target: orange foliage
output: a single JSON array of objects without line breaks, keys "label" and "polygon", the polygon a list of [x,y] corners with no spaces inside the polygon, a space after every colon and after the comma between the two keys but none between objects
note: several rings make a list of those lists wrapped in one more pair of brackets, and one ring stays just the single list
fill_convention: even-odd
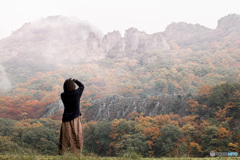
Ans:
[{"label": "orange foliage", "polygon": [[190,100],[187,101],[187,102],[189,105],[189,111],[192,112],[197,112],[198,110],[198,108],[197,108],[199,105],[198,101],[196,101],[192,99]]},{"label": "orange foliage", "polygon": [[225,137],[230,137],[231,136],[231,132],[225,128],[221,127],[219,129],[218,127],[217,133],[220,139],[223,139]]},{"label": "orange foliage", "polygon": [[202,86],[201,86],[198,92],[198,95],[205,96],[205,97],[209,97],[212,93],[212,85],[204,85]]},{"label": "orange foliage", "polygon": [[136,111],[134,111],[130,113],[125,117],[128,119],[134,120],[135,118],[139,116],[139,112],[138,114]]},{"label": "orange foliage", "polygon": [[240,150],[240,147],[238,146],[238,142],[234,142],[236,143],[229,143],[228,145],[230,150],[236,151]]},{"label": "orange foliage", "polygon": [[160,137],[161,133],[160,134],[160,129],[156,127],[150,127],[145,129],[144,128],[143,134],[154,142],[155,142],[158,137]]},{"label": "orange foliage", "polygon": [[117,132],[117,127],[120,121],[118,120],[114,120],[112,123],[112,125],[111,130],[112,130],[109,136],[111,138],[114,140],[114,139],[118,139],[119,138],[119,134]]},{"label": "orange foliage", "polygon": [[153,143],[153,142],[148,140],[147,142],[148,144],[148,148],[151,149],[152,149]]},{"label": "orange foliage", "polygon": [[190,148],[192,148],[196,147],[198,151],[198,152],[202,152],[201,146],[197,143],[193,142],[190,142]]},{"label": "orange foliage", "polygon": [[221,121],[225,121],[229,122],[232,118],[233,117],[227,117],[226,114],[228,112],[229,108],[232,108],[234,106],[229,104],[231,103],[227,103],[222,110],[221,106],[220,108],[219,106],[218,109],[216,112],[216,117],[215,118]]},{"label": "orange foliage", "polygon": [[140,116],[141,117],[136,117],[135,120],[141,129],[144,129],[150,127],[148,126],[152,126],[153,119],[151,117],[147,116],[146,117]]}]

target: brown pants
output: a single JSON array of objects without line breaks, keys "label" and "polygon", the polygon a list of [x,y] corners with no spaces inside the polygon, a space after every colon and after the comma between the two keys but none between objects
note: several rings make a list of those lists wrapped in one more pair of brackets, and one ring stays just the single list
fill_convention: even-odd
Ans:
[{"label": "brown pants", "polygon": [[63,154],[65,152],[76,152],[82,154],[83,142],[83,128],[81,116],[78,116],[78,117],[70,121],[66,122],[62,122],[60,133],[59,144],[58,148],[58,152],[59,154]]}]

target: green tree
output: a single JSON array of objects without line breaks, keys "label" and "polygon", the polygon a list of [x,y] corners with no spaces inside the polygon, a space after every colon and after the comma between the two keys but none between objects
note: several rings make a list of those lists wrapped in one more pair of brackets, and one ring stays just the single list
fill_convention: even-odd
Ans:
[{"label": "green tree", "polygon": [[202,149],[203,153],[202,151],[203,156],[207,156],[211,151],[216,150],[218,146],[217,137],[218,137],[217,132],[217,127],[214,125],[210,126],[208,126],[204,131],[201,137],[202,141]]},{"label": "green tree", "polygon": [[55,154],[57,153],[58,135],[54,129],[49,129],[43,126],[39,126],[41,127],[28,128],[26,129],[22,132],[22,136],[21,138],[22,142],[28,146],[28,148],[30,148],[34,149],[43,154]]},{"label": "green tree", "polygon": [[122,139],[116,145],[117,150],[118,150],[116,154],[119,156],[122,156],[127,153],[133,154],[134,153],[139,154],[143,156],[147,156],[148,145],[146,139],[147,141],[147,137],[144,134],[140,133],[136,133],[131,135],[129,134],[127,134],[123,135]]},{"label": "green tree", "polygon": [[155,144],[153,148],[154,151],[157,156],[165,156],[171,154],[174,148],[174,143],[178,141],[178,140],[182,135],[182,134],[178,127],[177,127],[172,124],[170,124],[161,129],[161,136],[157,139]]},{"label": "green tree", "polygon": [[103,155],[108,155],[110,140],[109,135],[111,131],[111,122],[103,121],[102,122],[98,122],[95,127],[95,129],[93,133],[92,138],[95,139],[95,146],[96,144],[95,150],[96,148],[95,153],[97,153],[99,155],[105,156]]},{"label": "green tree", "polygon": [[16,121],[15,121],[11,119],[4,118],[0,118],[0,125],[1,123],[0,128],[0,136],[11,136],[14,130],[13,131],[13,127]]},{"label": "green tree", "polygon": [[160,79],[161,80],[156,81],[155,86],[155,91],[157,95],[162,92],[162,90],[166,87],[167,87],[166,83],[164,81]]},{"label": "green tree", "polygon": [[97,151],[97,147],[96,142],[98,137],[96,137],[94,133],[96,126],[96,122],[88,122],[90,123],[85,123],[84,126],[84,130],[83,128],[84,134],[84,143],[83,141],[84,145],[83,143],[85,149],[90,153],[95,153]]},{"label": "green tree", "polygon": [[173,102],[172,107],[173,109],[172,110],[174,114],[178,114],[180,110],[181,104],[181,99],[182,99],[181,95],[178,95],[177,99]]},{"label": "green tree", "polygon": [[11,140],[11,137],[4,136],[0,136],[0,154],[7,154],[21,151],[22,150],[20,146],[16,143]]}]

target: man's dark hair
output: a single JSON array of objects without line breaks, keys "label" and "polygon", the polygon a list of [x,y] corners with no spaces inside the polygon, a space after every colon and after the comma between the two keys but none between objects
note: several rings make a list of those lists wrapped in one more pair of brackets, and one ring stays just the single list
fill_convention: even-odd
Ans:
[{"label": "man's dark hair", "polygon": [[63,87],[64,92],[70,92],[75,90],[75,84],[73,80],[72,79],[68,79],[66,80],[65,81]]}]

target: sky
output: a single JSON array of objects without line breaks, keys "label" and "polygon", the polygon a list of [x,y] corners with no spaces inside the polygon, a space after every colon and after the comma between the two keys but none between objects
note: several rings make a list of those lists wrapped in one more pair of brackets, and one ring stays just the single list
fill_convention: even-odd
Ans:
[{"label": "sky", "polygon": [[59,15],[76,18],[82,21],[86,21],[101,30],[103,34],[116,30],[124,34],[126,30],[132,27],[136,28],[141,31],[144,31],[149,34],[164,31],[167,26],[173,22],[185,22],[193,24],[199,24],[207,27],[213,29],[217,28],[217,22],[220,18],[233,13],[240,14],[240,0],[0,0],[0,39],[7,37],[13,32],[19,28],[25,23],[31,22],[43,18],[50,16]]}]

